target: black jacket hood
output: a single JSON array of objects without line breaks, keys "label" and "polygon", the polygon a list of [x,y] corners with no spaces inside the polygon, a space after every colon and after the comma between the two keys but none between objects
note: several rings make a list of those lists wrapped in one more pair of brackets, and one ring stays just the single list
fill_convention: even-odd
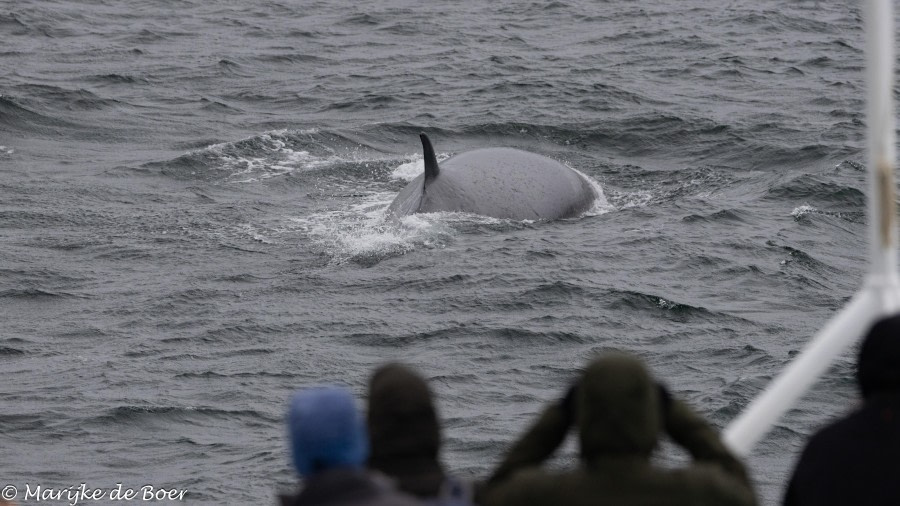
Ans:
[{"label": "black jacket hood", "polygon": [[440,441],[440,430],[431,392],[423,378],[411,369],[400,364],[389,364],[377,369],[370,382],[368,423],[371,448],[369,467],[380,471],[397,480],[400,489],[420,497],[433,497],[437,495],[444,480],[444,473],[439,463]]},{"label": "black jacket hood", "polygon": [[857,379],[864,398],[868,398],[877,393],[900,393],[900,314],[878,321],[871,329],[864,340],[860,350],[858,362]]}]

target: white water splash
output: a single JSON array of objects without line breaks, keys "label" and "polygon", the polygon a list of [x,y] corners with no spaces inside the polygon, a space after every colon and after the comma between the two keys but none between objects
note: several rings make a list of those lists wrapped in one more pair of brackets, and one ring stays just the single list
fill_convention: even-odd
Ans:
[{"label": "white water splash", "polygon": [[795,219],[799,219],[811,213],[815,213],[819,210],[807,204],[804,204],[798,207],[797,207],[791,212],[791,216],[795,218]]},{"label": "white water splash", "polygon": [[613,209],[622,210],[645,207],[650,205],[660,198],[661,192],[648,189],[625,191],[621,190],[611,189],[610,194],[613,201],[610,205]]},{"label": "white water splash", "polygon": [[592,187],[596,193],[597,197],[589,210],[585,212],[583,216],[595,216],[604,214],[616,209],[611,205],[606,197],[603,189],[599,182],[575,168],[565,164],[571,169],[577,173],[587,181]]},{"label": "white water splash", "polygon": [[406,181],[410,181],[416,178],[420,174],[424,172],[424,158],[419,157],[400,165],[392,171],[391,176],[392,179],[397,179]]},{"label": "white water splash", "polygon": [[326,153],[314,154],[304,149],[296,149],[298,138],[318,134],[318,129],[296,130],[281,129],[265,132],[261,134],[236,141],[213,144],[187,154],[220,160],[215,168],[227,173],[227,181],[231,183],[251,183],[300,171],[321,169],[342,163],[353,162],[361,163],[379,161],[379,157],[356,156],[348,158],[346,153],[340,154],[320,143],[315,144]]},{"label": "white water splash", "polygon": [[256,226],[248,223],[237,226],[236,229],[240,234],[250,238],[254,241],[263,244],[274,244],[277,242],[269,236],[270,232],[262,230]]},{"label": "white water splash", "polygon": [[[390,178],[407,181],[411,181],[424,172],[424,160],[423,155],[419,154],[413,156],[409,162],[401,164],[392,171]],[[451,155],[447,153],[441,153],[436,155],[437,159],[439,163],[451,157]]]},{"label": "white water splash", "polygon": [[302,232],[337,264],[349,261],[376,261],[393,256],[402,255],[419,247],[434,248],[443,248],[456,232],[441,215],[446,213],[411,215],[394,220],[385,214],[385,210],[394,197],[395,193],[379,193],[366,196],[359,202],[346,209],[328,211],[290,220],[295,228]]},{"label": "white water splash", "polygon": [[285,130],[277,130],[264,133],[256,137],[242,140],[238,142],[255,141],[259,144],[254,146],[261,156],[252,156],[228,152],[238,143],[223,143],[210,146],[204,149],[220,156],[223,161],[222,169],[232,172],[228,179],[234,183],[249,183],[284,175],[299,170],[307,170],[320,168],[340,162],[340,158],[334,155],[327,157],[317,157],[304,150],[295,150],[287,146],[288,135],[306,135],[316,133],[315,130],[292,132]]}]

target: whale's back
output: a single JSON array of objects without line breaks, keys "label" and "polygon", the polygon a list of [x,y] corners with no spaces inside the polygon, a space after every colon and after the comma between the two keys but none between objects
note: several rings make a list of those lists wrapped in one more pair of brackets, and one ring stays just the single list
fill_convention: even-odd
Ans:
[{"label": "whale's back", "polygon": [[428,184],[418,208],[418,212],[456,211],[473,213],[497,218],[547,220],[576,216],[588,210],[596,197],[595,191],[588,181],[572,169],[545,156],[510,148],[487,148],[462,153],[442,163],[440,175]]},{"label": "whale's back", "polygon": [[589,210],[598,196],[592,185],[580,174],[559,162],[545,156],[511,148],[486,148],[461,153],[438,165],[430,140],[421,134],[425,155],[425,172],[406,186],[390,205],[388,212],[396,216],[402,216],[414,213],[445,212],[464,212],[505,219],[524,220],[552,220],[577,216]]}]

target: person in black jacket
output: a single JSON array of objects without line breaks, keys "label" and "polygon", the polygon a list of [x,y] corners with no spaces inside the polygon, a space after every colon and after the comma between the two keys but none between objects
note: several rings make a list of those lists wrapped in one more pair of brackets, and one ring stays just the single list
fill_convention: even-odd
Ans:
[{"label": "person in black jacket", "polygon": [[411,368],[397,363],[389,363],[377,369],[370,380],[368,422],[371,449],[368,465],[370,469],[377,470],[396,480],[399,489],[435,505],[471,505],[471,484],[447,474],[440,461],[441,431],[432,393],[424,378]]},{"label": "person in black jacket", "polygon": [[900,505],[900,314],[877,322],[866,336],[859,352],[857,378],[863,401],[862,406],[847,416],[821,430],[810,439],[798,462],[788,486],[784,501],[784,506],[828,505],[853,506]]},{"label": "person in black jacket", "polygon": [[323,506],[412,506],[421,504],[413,498],[397,491],[386,477],[367,471],[365,465],[369,450],[365,426],[355,407],[352,396],[347,390],[337,387],[319,387],[298,392],[293,397],[290,404],[288,419],[294,465],[304,480],[304,486],[298,495],[280,497],[281,505],[302,506],[312,505]]}]

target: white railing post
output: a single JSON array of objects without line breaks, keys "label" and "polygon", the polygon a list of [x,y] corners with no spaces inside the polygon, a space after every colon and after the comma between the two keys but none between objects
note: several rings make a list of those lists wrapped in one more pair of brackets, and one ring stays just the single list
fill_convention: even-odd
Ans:
[{"label": "white railing post", "polygon": [[745,411],[726,428],[724,441],[738,454],[747,455],[753,447],[825,371],[839,354],[863,335],[877,318],[900,310],[900,286],[897,275],[897,235],[894,174],[895,146],[893,91],[893,12],[891,0],[865,0],[864,10],[866,51],[868,167],[869,181],[868,210],[870,257],[869,272],[861,289],[846,307],[833,317],[806,346],[798,357],[768,385],[765,391],[752,401]]}]

